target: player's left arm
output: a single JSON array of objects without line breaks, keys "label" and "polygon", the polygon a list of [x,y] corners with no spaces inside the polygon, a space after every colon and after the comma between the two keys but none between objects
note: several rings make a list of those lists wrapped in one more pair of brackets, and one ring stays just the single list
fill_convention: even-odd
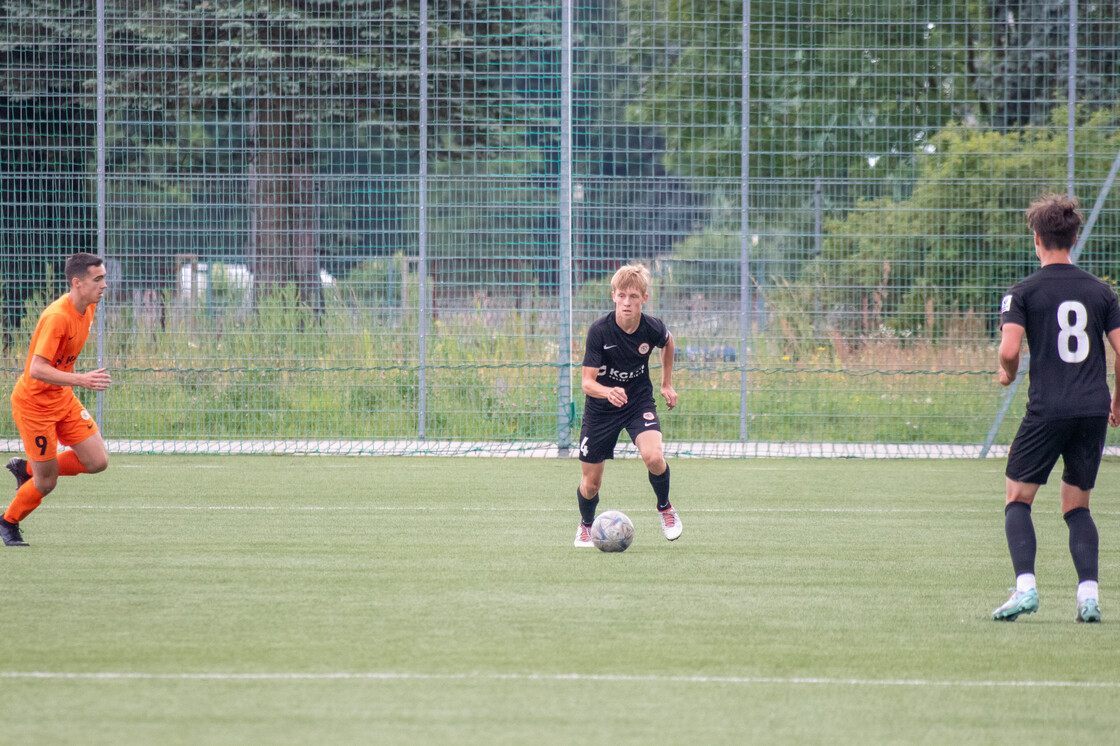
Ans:
[{"label": "player's left arm", "polygon": [[1114,351],[1114,390],[1111,405],[1111,409],[1109,417],[1109,424],[1113,427],[1120,425],[1120,327],[1109,332],[1107,337]]},{"label": "player's left arm", "polygon": [[667,340],[660,352],[661,368],[661,382],[660,391],[665,400],[667,405],[670,410],[676,406],[679,397],[672,385],[672,375],[675,350],[674,340],[671,333],[667,333]]},{"label": "player's left arm", "polygon": [[1020,354],[1025,328],[1018,324],[1007,322],[1002,325],[1002,334],[999,349],[999,367],[998,377],[1001,384],[1007,387],[1016,378],[1020,363]]}]

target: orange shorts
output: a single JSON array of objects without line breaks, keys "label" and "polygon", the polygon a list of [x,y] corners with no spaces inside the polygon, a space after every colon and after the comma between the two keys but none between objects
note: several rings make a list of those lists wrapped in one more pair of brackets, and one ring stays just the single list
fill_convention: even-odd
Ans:
[{"label": "orange shorts", "polygon": [[91,415],[76,397],[72,397],[69,404],[49,412],[37,411],[13,402],[12,407],[13,419],[22,439],[25,451],[31,461],[48,461],[57,457],[58,444],[72,446],[85,440],[99,431]]}]

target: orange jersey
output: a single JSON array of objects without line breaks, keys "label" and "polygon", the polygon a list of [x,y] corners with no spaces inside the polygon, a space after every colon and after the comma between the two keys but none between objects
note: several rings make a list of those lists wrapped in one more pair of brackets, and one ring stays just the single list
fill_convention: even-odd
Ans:
[{"label": "orange jersey", "polygon": [[42,411],[64,411],[71,401],[73,395],[71,387],[48,384],[30,377],[31,360],[37,355],[47,359],[51,366],[62,372],[72,372],[89,334],[96,309],[96,304],[90,304],[84,314],[79,314],[67,293],[48,306],[40,316],[32,337],[24,371],[16,383],[11,396],[12,403]]}]

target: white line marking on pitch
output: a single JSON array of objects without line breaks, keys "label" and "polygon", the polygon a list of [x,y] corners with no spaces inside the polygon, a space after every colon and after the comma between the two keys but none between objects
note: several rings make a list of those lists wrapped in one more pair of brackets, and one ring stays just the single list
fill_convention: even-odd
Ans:
[{"label": "white line marking on pitch", "polygon": [[258,673],[141,673],[119,672],[36,672],[0,671],[0,678],[11,679],[68,680],[201,680],[234,681],[407,680],[451,680],[534,681],[556,682],[571,681],[682,683],[709,684],[761,684],[874,687],[1039,688],[1120,689],[1120,681],[1034,681],[895,679],[741,676],[685,676],[590,674],[537,674],[467,673],[431,674],[402,672]]},{"label": "white line marking on pitch", "polygon": [[[187,468],[204,469],[221,469],[230,468],[226,465],[220,464],[189,464],[184,466]],[[114,462],[113,469],[149,469],[154,468],[150,465],[138,464],[121,464]]]},{"label": "white line marking on pitch", "polygon": [[[557,507],[493,506],[488,507],[384,506],[279,506],[255,505],[242,506],[134,505],[81,505],[43,504],[38,510],[85,510],[166,511],[185,511],[271,512],[276,511],[331,512],[525,512],[564,513],[571,512],[569,508]],[[687,513],[799,514],[851,514],[855,515],[872,514],[919,514],[944,513],[942,509],[902,508],[788,508],[745,507],[741,508],[688,508]],[[993,510],[985,508],[953,509],[957,514],[990,514]],[[1093,515],[1120,515],[1120,511],[1094,510]],[[628,510],[642,510],[631,506]]]},{"label": "white line marking on pitch", "polygon": [[[570,512],[571,508],[561,507],[494,506],[486,507],[471,506],[459,507],[431,506],[286,506],[252,505],[239,506],[171,505],[80,505],[44,504],[38,509],[57,510],[115,510],[188,511],[326,511],[447,512]],[[944,513],[942,509],[904,508],[758,508],[744,507],[740,508],[688,508],[688,513],[787,513],[910,514]],[[990,509],[967,508],[955,509],[953,513],[993,513]],[[1120,513],[1120,511],[1095,511],[1094,515]],[[632,506],[630,510],[640,510]]]}]

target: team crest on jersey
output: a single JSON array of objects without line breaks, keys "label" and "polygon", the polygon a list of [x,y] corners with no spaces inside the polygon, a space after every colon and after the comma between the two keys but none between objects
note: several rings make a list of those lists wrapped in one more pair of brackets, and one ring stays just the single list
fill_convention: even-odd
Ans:
[{"label": "team crest on jersey", "polygon": [[644,412],[643,414],[643,418],[648,421],[651,421],[655,419],[655,414],[652,412]]},{"label": "team crest on jersey", "polygon": [[90,420],[91,416],[87,410],[83,409],[80,414],[81,419],[86,420]]},{"label": "team crest on jersey", "polygon": [[1000,312],[1003,313],[1007,312],[1011,309],[1012,295],[1008,294],[1002,298]]},{"label": "team crest on jersey", "polygon": [[650,344],[642,342],[638,348],[639,354],[644,355],[650,351]]}]

